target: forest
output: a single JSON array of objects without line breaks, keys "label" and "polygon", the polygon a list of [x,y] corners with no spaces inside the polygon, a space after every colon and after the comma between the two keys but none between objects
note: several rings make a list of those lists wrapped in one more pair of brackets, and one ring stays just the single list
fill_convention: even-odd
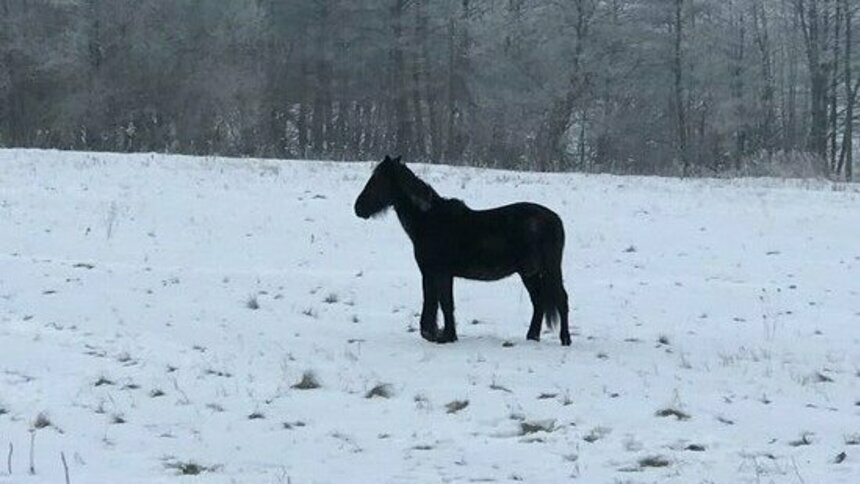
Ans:
[{"label": "forest", "polygon": [[0,146],[106,151],[343,160],[380,159],[389,152],[413,161],[546,171],[571,171],[690,176],[737,175],[813,176],[852,180],[857,90],[856,0],[230,0],[0,0]]}]

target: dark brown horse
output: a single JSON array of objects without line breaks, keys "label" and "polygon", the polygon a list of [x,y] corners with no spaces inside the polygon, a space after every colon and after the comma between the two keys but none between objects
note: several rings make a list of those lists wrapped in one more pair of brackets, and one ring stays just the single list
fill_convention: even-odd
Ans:
[{"label": "dark brown horse", "polygon": [[[402,163],[400,157],[392,159],[387,156],[376,168],[355,203],[356,216],[367,219],[393,206],[404,229],[413,242],[415,258],[422,275],[423,305],[420,324],[422,337],[429,341],[444,343],[457,341],[454,316],[453,277],[491,281],[517,273],[521,277],[533,303],[533,314],[527,336],[531,340],[539,340],[542,320],[546,317],[549,327],[559,318],[561,345],[571,344],[568,326],[568,296],[563,286],[561,263],[564,243],[563,223],[557,214],[545,207],[531,203],[517,203],[488,210],[472,210],[459,200],[443,198]],[[444,318],[444,329],[440,332],[437,325],[437,311],[440,304]]]}]

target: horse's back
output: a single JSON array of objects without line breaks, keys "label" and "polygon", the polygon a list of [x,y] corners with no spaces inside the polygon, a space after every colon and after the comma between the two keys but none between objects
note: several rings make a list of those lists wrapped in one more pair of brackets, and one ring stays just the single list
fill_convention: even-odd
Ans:
[{"label": "horse's back", "polygon": [[473,211],[476,219],[483,218],[495,224],[512,235],[517,234],[522,234],[529,239],[551,237],[559,240],[563,243],[564,237],[563,223],[559,215],[552,210],[540,204],[529,202],[519,202],[490,209]]}]

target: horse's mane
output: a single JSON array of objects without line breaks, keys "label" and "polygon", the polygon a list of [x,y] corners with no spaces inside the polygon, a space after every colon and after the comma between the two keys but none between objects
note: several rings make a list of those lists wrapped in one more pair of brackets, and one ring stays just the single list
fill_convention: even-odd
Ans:
[{"label": "horse's mane", "polygon": [[441,198],[435,190],[427,183],[422,180],[416,175],[405,165],[399,164],[395,176],[397,182],[409,200],[421,211],[427,211]]}]

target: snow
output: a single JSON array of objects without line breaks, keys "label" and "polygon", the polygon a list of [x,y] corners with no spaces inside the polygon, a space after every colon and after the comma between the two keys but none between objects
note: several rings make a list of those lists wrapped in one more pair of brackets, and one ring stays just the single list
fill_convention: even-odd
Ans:
[{"label": "snow", "polygon": [[[435,346],[415,333],[421,301],[420,282],[409,242],[393,215],[366,221],[354,217],[351,207],[373,164],[3,150],[0,159],[0,483],[63,483],[61,452],[66,456],[71,483],[237,482],[242,483],[391,482],[771,482],[858,482],[860,469],[860,191],[857,186],[815,181],[745,180],[695,180],[527,173],[417,165],[412,168],[443,195],[461,198],[476,209],[527,199],[556,209],[566,224],[565,281],[572,298],[573,346],[561,347],[557,335],[545,333],[540,343],[524,341],[532,306],[517,277],[494,283],[455,281],[459,343]],[[307,371],[320,381],[319,389],[293,389]],[[35,475],[28,475],[30,436],[41,414],[34,444]],[[177,477],[191,462],[207,467],[196,477]],[[5,468],[9,442],[13,444],[11,477]],[[365,397],[379,384],[387,396]],[[449,413],[454,401],[469,404]]]}]

